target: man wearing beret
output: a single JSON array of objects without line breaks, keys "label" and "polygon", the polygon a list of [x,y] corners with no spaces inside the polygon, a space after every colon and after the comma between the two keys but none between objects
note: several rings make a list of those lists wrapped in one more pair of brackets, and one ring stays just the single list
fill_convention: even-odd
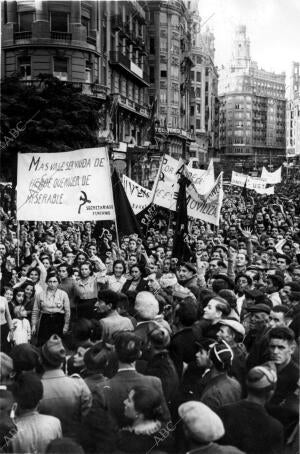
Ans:
[{"label": "man wearing beret", "polygon": [[260,366],[256,366],[249,371],[246,382],[247,390],[247,398],[238,402],[224,406],[216,411],[224,423],[225,433],[219,443],[226,445],[230,444],[238,448],[247,453],[256,454],[279,454],[283,452],[283,427],[278,421],[270,416],[264,407],[273,394],[276,386],[277,378],[276,369],[272,363],[267,363]]}]

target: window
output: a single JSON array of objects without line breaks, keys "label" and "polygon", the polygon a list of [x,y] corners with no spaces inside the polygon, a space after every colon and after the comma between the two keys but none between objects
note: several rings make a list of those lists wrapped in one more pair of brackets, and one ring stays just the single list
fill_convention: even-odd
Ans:
[{"label": "window", "polygon": [[198,64],[202,64],[202,56],[197,55],[196,58],[196,63]]},{"label": "window", "polygon": [[51,31],[62,32],[68,32],[68,28],[69,16],[67,13],[61,12],[51,12],[50,19],[51,27]]},{"label": "window", "polygon": [[196,89],[196,97],[199,98],[201,97],[201,90],[198,86]]},{"label": "window", "polygon": [[87,83],[91,83],[92,81],[92,63],[91,63],[88,61],[86,61],[85,74],[85,82]]},{"label": "window", "polygon": [[21,57],[19,60],[19,70],[21,74],[21,79],[24,80],[30,80],[31,78],[31,58],[29,57]]},{"label": "window", "polygon": [[201,82],[201,72],[197,72],[196,74],[197,82]]},{"label": "window", "polygon": [[194,116],[194,106],[191,106],[190,109],[190,115],[193,116]]},{"label": "window", "polygon": [[160,14],[160,23],[163,24],[167,24],[167,14],[162,12]]},{"label": "window", "polygon": [[160,68],[161,69],[160,73],[161,77],[167,77],[167,64],[165,63],[161,63]]},{"label": "window", "polygon": [[160,102],[162,103],[166,103],[167,101],[167,89],[160,89]]},{"label": "window", "polygon": [[154,83],[155,82],[155,78],[154,67],[152,66],[150,66],[150,73],[149,75],[150,79],[150,83]]},{"label": "window", "polygon": [[172,14],[171,19],[171,23],[173,26],[177,26],[179,23],[179,19],[177,15]]},{"label": "window", "polygon": [[201,124],[200,119],[196,119],[196,129],[200,129],[201,128]]},{"label": "window", "polygon": [[171,65],[171,76],[177,78],[179,77],[179,66],[175,65]]},{"label": "window", "polygon": [[167,51],[167,38],[163,37],[160,37],[160,50],[163,51]]},{"label": "window", "polygon": [[32,29],[32,23],[34,19],[34,13],[32,12],[24,12],[19,14],[19,30],[20,32],[27,31],[31,31]]},{"label": "window", "polygon": [[150,54],[155,54],[155,40],[154,38],[150,38]]},{"label": "window", "polygon": [[68,62],[67,58],[62,58],[54,57],[54,70],[53,75],[63,81],[67,81],[68,79]]},{"label": "window", "polygon": [[89,36],[90,30],[90,19],[86,17],[82,16],[81,18],[81,22],[84,27],[85,27],[86,31],[86,35]]},{"label": "window", "polygon": [[191,71],[190,74],[191,81],[194,81],[195,74],[194,71]]}]

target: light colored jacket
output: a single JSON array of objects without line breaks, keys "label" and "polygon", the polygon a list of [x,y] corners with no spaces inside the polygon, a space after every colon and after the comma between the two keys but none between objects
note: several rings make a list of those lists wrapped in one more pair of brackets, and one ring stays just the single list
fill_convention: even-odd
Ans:
[{"label": "light colored jacket", "polygon": [[53,369],[45,372],[42,377],[44,392],[43,398],[40,402],[39,408],[42,413],[48,414],[56,417],[60,419],[62,425],[64,436],[75,437],[83,417],[87,415],[92,404],[92,398],[90,390],[83,379],[79,375],[75,374],[71,376],[66,376],[62,369]]},{"label": "light colored jacket", "polygon": [[44,454],[49,443],[53,440],[62,437],[62,430],[60,421],[55,417],[41,414],[37,411],[30,411],[25,413],[16,419],[17,432],[13,437],[10,443],[13,453],[40,454]]}]

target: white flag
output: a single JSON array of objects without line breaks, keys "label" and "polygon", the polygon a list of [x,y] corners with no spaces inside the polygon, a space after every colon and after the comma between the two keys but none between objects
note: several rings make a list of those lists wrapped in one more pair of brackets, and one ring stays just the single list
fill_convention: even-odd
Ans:
[{"label": "white flag", "polygon": [[152,191],[145,188],[135,182],[127,176],[123,175],[122,182],[124,188],[128,199],[132,207],[134,214],[137,214],[147,207],[152,201]]},{"label": "white flag", "polygon": [[281,183],[281,174],[282,166],[280,166],[276,171],[272,172],[268,172],[266,168],[264,167],[263,166],[262,171],[261,178],[263,179],[269,184],[276,184]]}]

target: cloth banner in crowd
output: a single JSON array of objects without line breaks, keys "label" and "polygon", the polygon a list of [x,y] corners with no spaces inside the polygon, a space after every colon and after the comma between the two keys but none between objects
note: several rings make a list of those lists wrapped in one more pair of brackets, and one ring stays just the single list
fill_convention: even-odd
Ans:
[{"label": "cloth banner in crowd", "polygon": [[252,177],[245,174],[240,173],[233,171],[232,172],[231,184],[237,186],[245,188],[244,187],[246,182],[246,188],[251,190],[260,191],[266,188],[266,181],[261,178],[257,177]]},{"label": "cloth banner in crowd", "polygon": [[82,221],[115,220],[115,213],[111,181],[109,160],[106,147],[81,149],[67,152],[51,153],[18,153],[17,186],[17,220],[48,221]]},{"label": "cloth banner in crowd", "polygon": [[176,202],[178,194],[179,187],[178,180],[178,170],[180,165],[179,161],[175,159],[168,155],[164,155],[163,160],[161,167],[159,178],[156,189],[154,195],[153,203],[157,205],[168,209],[172,211],[176,211]]},{"label": "cloth banner in crowd", "polygon": [[231,184],[236,186],[243,187],[244,187],[245,183],[247,179],[247,176],[248,175],[233,171],[232,170]]},{"label": "cloth banner in crowd", "polygon": [[281,173],[282,167],[280,166],[276,171],[272,172],[268,172],[266,168],[264,166],[262,169],[261,178],[266,181],[267,184],[276,184],[281,183]]},{"label": "cloth banner in crowd", "polygon": [[272,187],[260,189],[256,189],[256,191],[258,194],[267,195],[274,195],[274,186],[270,186]]},{"label": "cloth banner in crowd", "polygon": [[211,159],[208,167],[207,170],[200,169],[196,169],[189,167],[188,166],[188,171],[191,173],[193,180],[192,180],[199,194],[203,195],[208,193],[214,186],[215,182],[214,171],[214,164],[212,159]]},{"label": "cloth banner in crowd", "polygon": [[122,182],[124,188],[128,199],[130,203],[133,210],[134,214],[138,214],[147,207],[151,203],[153,198],[152,195],[152,191],[145,188],[135,182],[127,176],[123,175]]},{"label": "cloth banner in crowd", "polygon": [[214,168],[212,159],[207,170],[195,169],[185,166],[182,160],[179,161],[167,155],[164,155],[160,176],[154,196],[153,204],[172,210],[170,211],[176,211],[176,203],[179,189],[178,178],[182,168],[184,169],[185,175],[193,185],[187,186],[187,195],[191,196],[198,201],[203,200],[202,196],[206,197],[209,192],[214,186],[215,183],[214,178]]},{"label": "cloth banner in crowd", "polygon": [[224,196],[223,189],[223,173],[222,171],[216,181],[214,186],[207,196],[205,201],[199,202],[195,200],[191,196],[187,196],[187,212],[188,216],[199,219],[217,226],[219,225],[220,214]]}]

